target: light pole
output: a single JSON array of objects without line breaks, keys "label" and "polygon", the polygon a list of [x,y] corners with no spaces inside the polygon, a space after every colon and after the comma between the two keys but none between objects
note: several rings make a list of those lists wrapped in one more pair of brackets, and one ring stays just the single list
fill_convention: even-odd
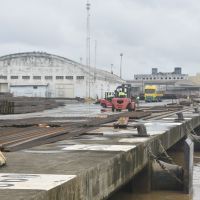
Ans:
[{"label": "light pole", "polygon": [[142,93],[144,93],[144,79],[142,77]]},{"label": "light pole", "polygon": [[89,0],[87,0],[86,8],[87,12],[87,32],[86,47],[86,65],[89,69],[88,82],[89,87],[88,90],[89,88],[88,92],[88,96],[90,99],[90,83],[91,85],[90,81],[91,83],[90,76],[91,71],[90,64],[90,9],[91,3],[90,5]]},{"label": "light pole", "polygon": [[83,58],[81,56],[80,58],[80,63],[82,66],[82,62]]},{"label": "light pole", "polygon": [[96,81],[96,71],[97,57],[97,40],[95,40],[95,44],[94,55],[95,53],[94,62],[94,81]]},{"label": "light pole", "polygon": [[123,53],[120,53],[120,58],[121,56],[120,63],[120,78],[122,78],[122,61]]},{"label": "light pole", "polygon": [[111,74],[113,74],[113,64],[111,64]]}]

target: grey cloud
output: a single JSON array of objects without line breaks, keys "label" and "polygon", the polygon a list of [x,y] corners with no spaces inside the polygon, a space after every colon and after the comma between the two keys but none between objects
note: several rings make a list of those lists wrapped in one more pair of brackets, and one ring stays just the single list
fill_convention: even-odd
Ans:
[{"label": "grey cloud", "polygon": [[[124,52],[123,63],[124,70],[123,74],[124,78],[132,78],[135,73],[145,73],[150,72],[151,67],[159,66],[161,71],[172,71],[175,66],[182,66],[185,73],[192,73],[199,72],[199,67],[200,59],[199,55],[200,45],[199,41],[200,33],[200,28],[199,24],[200,18],[200,2],[196,0],[95,0],[91,0],[91,63],[94,64],[94,41],[98,40],[97,57],[97,64],[99,68],[110,70],[110,63],[114,64],[114,72],[119,73],[120,52]],[[0,23],[1,27],[0,36],[0,54],[3,55],[23,51],[30,51],[39,50],[64,56],[78,61],[81,56],[85,62],[86,20],[86,11],[85,6],[86,0],[9,0],[0,0],[1,5],[0,10]]]}]

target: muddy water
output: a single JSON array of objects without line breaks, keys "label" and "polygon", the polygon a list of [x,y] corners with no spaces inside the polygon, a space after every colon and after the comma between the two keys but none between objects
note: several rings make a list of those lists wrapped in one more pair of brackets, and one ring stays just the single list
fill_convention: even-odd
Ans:
[{"label": "muddy water", "polygon": [[195,153],[194,156],[194,162],[193,181],[193,194],[189,195],[186,195],[181,192],[173,191],[154,191],[149,194],[132,194],[122,191],[120,191],[113,195],[109,200],[200,200],[200,153]]}]

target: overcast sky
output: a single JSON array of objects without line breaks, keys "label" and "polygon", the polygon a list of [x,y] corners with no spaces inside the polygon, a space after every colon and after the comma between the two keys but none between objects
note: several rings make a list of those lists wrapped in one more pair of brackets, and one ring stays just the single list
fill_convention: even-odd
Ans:
[{"label": "overcast sky", "polygon": [[[112,63],[114,66],[114,73],[119,74],[120,57],[120,53],[123,52],[123,78],[127,79],[131,79],[135,73],[150,73],[152,67],[158,67],[160,71],[173,71],[173,67],[182,67],[184,73],[194,74],[200,71],[200,1],[196,0],[90,0],[91,4],[91,63],[94,64],[94,58],[95,40],[97,40],[97,67],[103,69],[109,70]],[[73,60],[78,61],[82,57],[85,64],[86,36],[86,0],[0,0],[0,55],[4,55],[17,52],[36,51],[43,51],[66,57]]]}]

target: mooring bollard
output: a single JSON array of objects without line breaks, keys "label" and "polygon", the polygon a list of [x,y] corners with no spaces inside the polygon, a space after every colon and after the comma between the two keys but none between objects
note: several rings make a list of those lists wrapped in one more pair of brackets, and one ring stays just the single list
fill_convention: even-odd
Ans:
[{"label": "mooring bollard", "polygon": [[194,113],[200,113],[199,111],[199,107],[194,107]]},{"label": "mooring bollard", "polygon": [[138,135],[141,136],[148,136],[146,126],[143,124],[136,124],[135,123],[134,128],[137,128]]},{"label": "mooring bollard", "polygon": [[175,121],[184,121],[184,117],[182,112],[180,112],[176,113],[176,114],[178,118],[179,119],[175,119]]}]

